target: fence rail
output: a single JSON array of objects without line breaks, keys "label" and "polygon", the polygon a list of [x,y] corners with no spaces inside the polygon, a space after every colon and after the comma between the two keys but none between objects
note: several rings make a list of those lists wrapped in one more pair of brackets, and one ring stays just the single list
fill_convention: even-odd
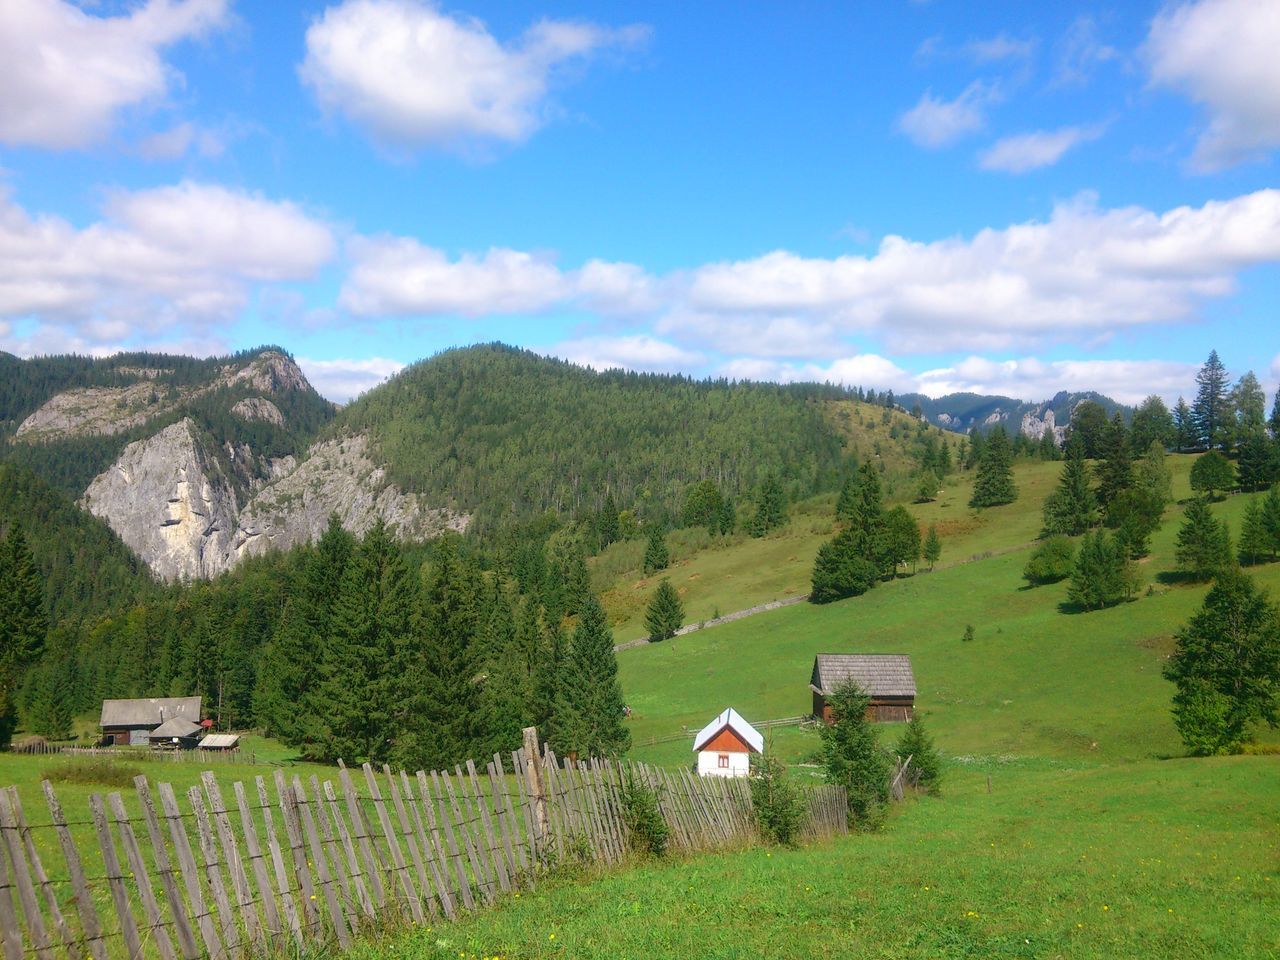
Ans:
[{"label": "fence rail", "polygon": [[79,746],[42,742],[12,745],[7,752],[20,755],[51,756],[61,755],[105,758],[117,760],[210,764],[223,763],[280,765],[276,761],[258,758],[255,752],[245,751],[238,747],[226,750],[204,749],[161,749],[149,747],[117,746]]},{"label": "fence rail", "polygon": [[[565,862],[616,864],[627,855],[630,836],[621,794],[632,781],[653,787],[674,849],[693,852],[751,842],[756,829],[747,781],[702,777],[626,761],[562,759],[540,748],[532,727],[519,751],[430,773],[338,767],[332,780],[288,775],[282,769],[225,787],[209,770],[184,794],[139,775],[131,793],[90,794],[87,816],[70,822],[50,782],[42,783],[50,823],[29,823],[14,786],[0,790],[0,959],[5,960],[130,957],[163,960],[216,960],[286,951],[346,949],[359,934],[404,922],[434,922],[483,908],[510,892],[533,887],[548,869]],[[807,788],[804,836],[815,840],[847,832],[847,798],[841,787]]]}]

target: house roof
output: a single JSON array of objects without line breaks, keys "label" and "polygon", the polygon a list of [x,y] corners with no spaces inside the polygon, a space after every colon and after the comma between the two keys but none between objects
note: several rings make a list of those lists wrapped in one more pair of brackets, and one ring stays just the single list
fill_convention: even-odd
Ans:
[{"label": "house roof", "polygon": [[231,749],[237,746],[239,738],[239,734],[209,734],[201,740],[199,746],[203,749]]},{"label": "house roof", "polygon": [[732,708],[727,708],[699,732],[695,738],[693,750],[698,751],[708,742],[724,729],[728,728],[738,735],[751,749],[758,753],[763,752],[764,740],[762,734],[753,727]]},{"label": "house roof", "polygon": [[812,687],[824,696],[844,682],[853,681],[872,697],[916,697],[916,686],[909,656],[893,654],[817,654],[811,679]]},{"label": "house roof", "polygon": [[171,718],[181,717],[197,724],[201,718],[201,697],[103,700],[100,727],[154,727]]},{"label": "house roof", "polygon": [[150,738],[189,738],[202,731],[201,726],[183,717],[174,717],[167,720],[150,732]]}]

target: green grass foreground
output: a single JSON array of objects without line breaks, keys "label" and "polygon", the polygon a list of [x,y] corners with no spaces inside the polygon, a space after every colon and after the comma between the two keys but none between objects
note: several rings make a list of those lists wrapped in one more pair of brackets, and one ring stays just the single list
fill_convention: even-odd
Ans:
[{"label": "green grass foreground", "polygon": [[951,765],[946,796],[905,803],[883,831],[797,850],[757,849],[640,866],[587,882],[556,882],[459,924],[422,929],[356,950],[360,960],[430,960],[466,957],[554,958],[841,958],[1044,957],[1098,958],[1167,957],[1196,958],[1274,957],[1280,950],[1280,838],[1274,814],[1280,791],[1280,764],[1264,757],[1079,766],[1040,760],[1003,764],[993,761]]}]

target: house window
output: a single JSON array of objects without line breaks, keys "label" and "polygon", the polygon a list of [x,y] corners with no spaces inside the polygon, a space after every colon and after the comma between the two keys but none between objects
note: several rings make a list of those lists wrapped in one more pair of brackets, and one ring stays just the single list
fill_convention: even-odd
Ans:
[{"label": "house window", "polygon": [[720,754],[718,757],[718,767],[722,769],[727,769],[729,766],[729,756],[726,754]]}]

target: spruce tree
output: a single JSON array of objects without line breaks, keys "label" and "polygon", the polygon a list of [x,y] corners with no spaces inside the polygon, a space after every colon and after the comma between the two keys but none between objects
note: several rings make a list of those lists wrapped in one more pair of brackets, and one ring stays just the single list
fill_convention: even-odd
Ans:
[{"label": "spruce tree", "polygon": [[649,641],[654,642],[670,639],[684,624],[684,609],[677,592],[668,578],[664,578],[659,584],[646,611],[645,620]]},{"label": "spruce tree", "polygon": [[584,757],[619,756],[630,747],[630,734],[623,723],[625,706],[618,678],[613,634],[602,606],[594,595],[584,608],[571,640],[564,687],[571,694],[575,715],[571,730],[565,737],[562,749],[571,750]]},{"label": "spruce tree", "polygon": [[1146,398],[1134,413],[1131,425],[1131,446],[1136,451],[1145,451],[1154,443],[1159,443],[1163,449],[1176,443],[1176,430],[1174,418],[1161,398],[1155,394]]},{"label": "spruce tree", "polygon": [[1261,431],[1250,433],[1243,437],[1238,446],[1237,467],[1238,482],[1241,489],[1247,491],[1253,491],[1265,489],[1280,479],[1280,464],[1274,444]]},{"label": "spruce tree", "polygon": [[1012,503],[1017,497],[1017,490],[1013,480],[1012,463],[1012,453],[1008,436],[1002,426],[997,426],[987,438],[981,461],[979,462],[973,492],[969,503],[970,507],[982,508]]},{"label": "spruce tree", "polygon": [[1280,441],[1280,388],[1278,388],[1274,398],[1272,410],[1268,422],[1269,431],[1273,440]]},{"label": "spruce tree", "polygon": [[1198,447],[1198,428],[1196,427],[1194,413],[1183,397],[1179,397],[1174,412],[1175,435],[1174,447],[1177,452],[1185,452]]},{"label": "spruce tree", "polygon": [[1164,446],[1157,440],[1153,440],[1148,446],[1142,459],[1137,464],[1135,474],[1135,485],[1149,492],[1161,502],[1161,510],[1168,504],[1172,497],[1172,475],[1168,466]]},{"label": "spruce tree", "polygon": [[1100,451],[1101,463],[1097,465],[1098,487],[1098,500],[1104,511],[1124,491],[1132,485],[1133,479],[1132,453],[1130,447],[1127,429],[1120,414],[1116,413],[1103,432]]},{"label": "spruce tree", "polygon": [[8,744],[17,725],[19,689],[23,674],[39,655],[44,645],[48,629],[44,611],[44,584],[34,565],[25,537],[19,525],[15,523],[11,526],[5,539],[0,545],[0,749]]},{"label": "spruce tree", "polygon": [[1225,415],[1226,419],[1227,435],[1230,442],[1238,443],[1249,437],[1265,437],[1266,423],[1265,394],[1255,374],[1251,371],[1247,371],[1230,391]]},{"label": "spruce tree", "polygon": [[929,566],[932,571],[941,555],[941,542],[936,529],[936,525],[931,524],[928,529],[923,546],[923,555]]},{"label": "spruce tree", "polygon": [[881,823],[889,796],[889,778],[892,768],[889,756],[880,746],[875,729],[865,715],[871,697],[852,682],[846,682],[827,692],[826,701],[832,713],[832,724],[820,727],[820,759],[826,781],[844,786],[848,797],[851,826],[863,830],[873,829]]},{"label": "spruce tree", "polygon": [[1084,445],[1086,459],[1096,459],[1101,456],[1103,438],[1107,427],[1107,419],[1104,408],[1095,401],[1086,400],[1079,403],[1072,411],[1070,423],[1070,434],[1079,436]]},{"label": "spruce tree", "polygon": [[721,499],[721,504],[716,532],[722,536],[734,534],[737,524],[737,515],[735,505],[730,497],[726,496]]},{"label": "spruce tree", "polygon": [[421,607],[402,666],[404,695],[407,702],[406,721],[412,734],[402,760],[429,769],[447,768],[478,754],[484,743],[481,721],[481,689],[477,679],[480,669],[478,640],[484,612],[479,608],[480,578],[474,566],[461,555],[457,536],[447,536],[438,541],[421,596]]},{"label": "spruce tree", "polygon": [[1274,560],[1280,557],[1280,486],[1273,486],[1263,501],[1262,512],[1262,524],[1266,537],[1270,558]]},{"label": "spruce tree", "polygon": [[853,530],[845,530],[820,547],[815,561],[811,582],[810,603],[821,604],[863,594],[873,587],[880,575],[880,569],[861,554],[859,547],[859,540]]},{"label": "spruce tree", "polygon": [[1192,579],[1202,581],[1210,579],[1231,566],[1232,561],[1229,535],[1225,525],[1213,517],[1207,502],[1204,498],[1195,498],[1186,508],[1183,525],[1177,534],[1176,561],[1181,569]]},{"label": "spruce tree", "polygon": [[898,565],[911,565],[913,572],[920,558],[922,545],[918,523],[905,507],[898,505],[886,513],[886,529],[885,533],[888,558],[891,565],[891,571],[895,576]]},{"label": "spruce tree", "polygon": [[766,476],[757,493],[755,509],[749,528],[750,535],[760,537],[782,525],[785,519],[785,498],[781,484],[776,475],[771,474]]},{"label": "spruce tree", "polygon": [[1131,597],[1137,588],[1136,567],[1127,555],[1123,545],[1103,531],[1097,531],[1083,539],[1078,553],[1067,594],[1069,602],[1086,611],[1111,606]]},{"label": "spruce tree", "polygon": [[1196,754],[1232,753],[1250,737],[1253,726],[1263,722],[1274,728],[1280,723],[1280,646],[1280,613],[1250,577],[1236,569],[1224,570],[1208,593],[1200,611],[1177,633],[1175,650],[1164,667],[1164,676],[1177,686],[1173,707],[1174,721],[1186,745]]},{"label": "spruce tree", "polygon": [[598,537],[601,550],[619,539],[619,515],[617,506],[611,493],[607,493],[597,522]]},{"label": "spruce tree", "polygon": [[1194,421],[1200,444],[1210,449],[1224,446],[1227,440],[1229,405],[1228,387],[1229,376],[1216,351],[1212,351],[1196,377],[1197,393],[1193,408]]},{"label": "spruce tree", "polygon": [[1263,562],[1270,552],[1270,544],[1263,518],[1263,504],[1258,498],[1252,498],[1246,506],[1243,518],[1237,556],[1241,565],[1249,566]]},{"label": "spruce tree", "polygon": [[914,711],[898,744],[897,751],[899,758],[905,761],[910,758],[910,770],[914,772],[913,782],[920,788],[935,796],[941,794],[942,759],[932,738],[925,728],[922,714],[918,711]]},{"label": "spruce tree", "polygon": [[1066,455],[1057,488],[1046,498],[1043,509],[1043,526],[1041,538],[1058,534],[1073,536],[1081,534],[1097,524],[1096,500],[1090,484],[1089,466],[1085,463],[1083,438],[1073,433],[1066,444]]},{"label": "spruce tree", "polygon": [[647,576],[669,567],[670,557],[663,533],[657,524],[649,526],[646,548],[643,561],[643,572]]}]

